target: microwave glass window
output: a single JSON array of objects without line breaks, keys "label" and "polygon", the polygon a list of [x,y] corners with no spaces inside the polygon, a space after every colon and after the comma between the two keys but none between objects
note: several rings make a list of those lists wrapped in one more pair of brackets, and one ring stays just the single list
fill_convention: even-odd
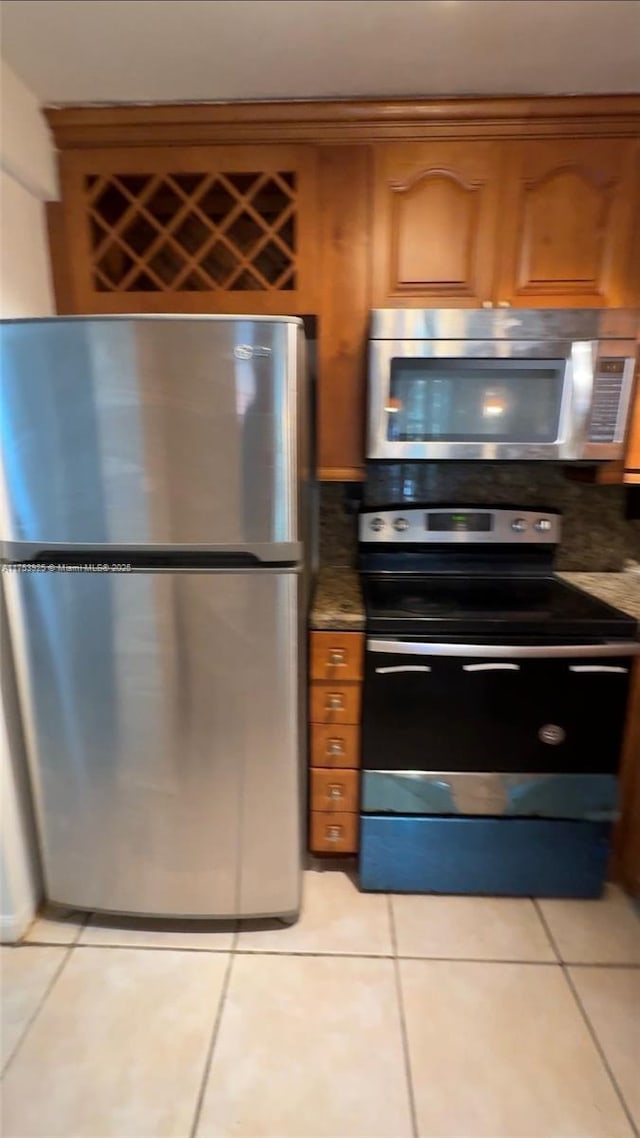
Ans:
[{"label": "microwave glass window", "polygon": [[494,442],[552,443],[557,440],[566,360],[399,358],[391,360],[390,392],[387,407],[387,440],[402,442],[440,441],[447,442]]}]

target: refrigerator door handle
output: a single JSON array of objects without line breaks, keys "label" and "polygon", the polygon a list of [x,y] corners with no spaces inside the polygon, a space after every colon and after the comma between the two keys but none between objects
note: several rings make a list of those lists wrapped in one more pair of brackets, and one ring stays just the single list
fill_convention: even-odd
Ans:
[{"label": "refrigerator door handle", "polygon": [[112,564],[130,561],[138,565],[164,561],[177,567],[177,562],[205,568],[216,568],[216,558],[220,561],[220,567],[258,567],[264,565],[285,567],[299,564],[303,559],[303,545],[299,542],[236,544],[158,545],[154,544],[130,544],[123,546],[104,544],[79,544],[27,542],[3,542],[0,546],[0,557],[5,562],[25,562],[50,563],[54,565],[75,564],[79,562]]}]

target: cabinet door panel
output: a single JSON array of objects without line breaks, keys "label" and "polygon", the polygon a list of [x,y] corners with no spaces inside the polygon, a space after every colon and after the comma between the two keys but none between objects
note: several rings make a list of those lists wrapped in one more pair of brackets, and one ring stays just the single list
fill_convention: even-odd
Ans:
[{"label": "cabinet door panel", "polygon": [[613,306],[628,303],[629,293],[627,252],[633,224],[635,182],[633,157],[634,143],[624,139],[589,140],[559,139],[509,143],[505,190],[501,252],[496,301],[525,307],[552,306]]},{"label": "cabinet door panel", "polygon": [[345,680],[359,680],[363,676],[364,635],[358,632],[324,631],[313,630],[310,635],[310,674],[312,679],[336,681],[340,683]]},{"label": "cabinet door panel", "polygon": [[64,152],[61,157],[61,183],[73,310],[83,312],[240,312],[270,314],[293,314],[314,311],[314,279],[316,198],[315,153],[309,146],[249,146],[96,148]]},{"label": "cabinet door panel", "polygon": [[323,853],[348,854],[357,853],[359,842],[358,834],[359,824],[359,815],[354,812],[330,812],[314,810],[310,812],[310,849],[312,853]]},{"label": "cabinet door panel", "polygon": [[498,142],[462,142],[389,143],[376,148],[375,165],[374,262],[374,300],[377,305],[477,306],[490,297],[497,232],[497,210],[502,147]]}]

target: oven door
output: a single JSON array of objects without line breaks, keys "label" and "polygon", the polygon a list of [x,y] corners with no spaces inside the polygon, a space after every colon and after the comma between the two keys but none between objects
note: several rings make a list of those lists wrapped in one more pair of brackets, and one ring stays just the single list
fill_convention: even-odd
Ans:
[{"label": "oven door", "polygon": [[365,771],[392,772],[509,772],[583,774],[615,773],[618,767],[627,698],[631,655],[640,649],[639,643],[620,644],[525,646],[430,644],[378,639],[367,641],[363,710],[362,764]]},{"label": "oven door", "polygon": [[429,340],[371,340],[369,352],[369,397],[367,457],[371,459],[422,460],[575,460],[582,456],[587,441],[597,343],[588,341],[564,342]]}]

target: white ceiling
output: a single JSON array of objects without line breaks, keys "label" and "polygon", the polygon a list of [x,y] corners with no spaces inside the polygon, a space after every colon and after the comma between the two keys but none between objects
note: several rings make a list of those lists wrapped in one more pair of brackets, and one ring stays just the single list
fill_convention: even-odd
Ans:
[{"label": "white ceiling", "polygon": [[379,96],[450,96],[454,95],[604,93],[640,91],[640,0],[2,0],[2,55],[44,103],[135,102]]}]

